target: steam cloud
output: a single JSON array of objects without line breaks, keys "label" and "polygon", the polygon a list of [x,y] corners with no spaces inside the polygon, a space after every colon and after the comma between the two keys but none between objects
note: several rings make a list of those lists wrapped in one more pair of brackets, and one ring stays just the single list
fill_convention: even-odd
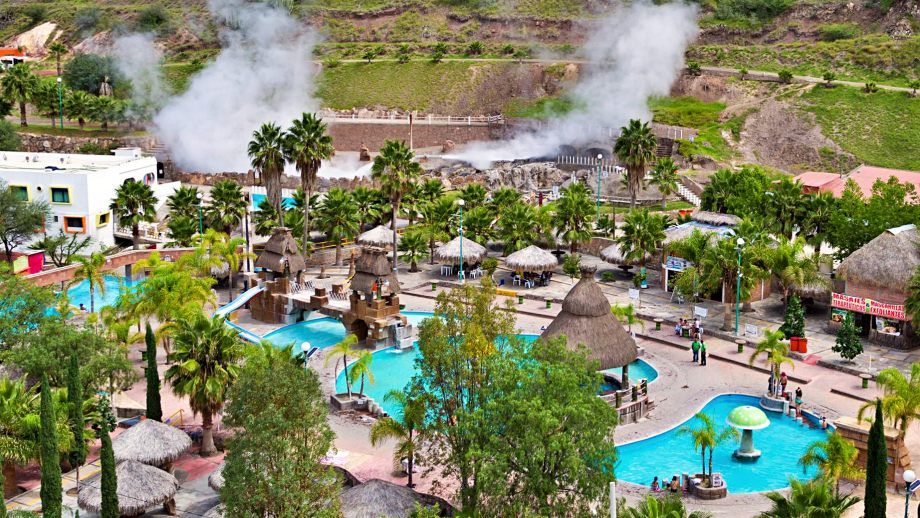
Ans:
[{"label": "steam cloud", "polygon": [[648,97],[666,95],[683,65],[685,49],[698,33],[696,21],[697,7],[688,4],[670,3],[659,5],[639,2],[622,6],[598,24],[582,49],[589,63],[585,74],[569,94],[577,103],[586,107],[561,118],[552,120],[541,130],[520,135],[510,141],[478,143],[466,147],[455,157],[469,162],[478,168],[485,168],[495,161],[539,157],[555,153],[561,144],[583,144],[605,138],[610,128],[618,128],[634,117],[649,121]]},{"label": "steam cloud", "polygon": [[209,8],[216,18],[232,28],[221,33],[222,51],[215,60],[193,78],[186,92],[169,100],[154,118],[152,130],[168,149],[173,160],[183,169],[207,172],[222,171],[244,172],[250,168],[246,148],[252,134],[262,123],[273,121],[284,127],[303,112],[317,110],[318,104],[312,96],[315,67],[311,61],[312,51],[317,39],[315,33],[281,10],[262,3],[252,3],[246,0],[209,0]]},{"label": "steam cloud", "polygon": [[165,103],[168,97],[160,69],[162,57],[161,53],[154,43],[154,35],[150,33],[135,33],[116,38],[112,47],[112,53],[117,67],[121,73],[131,81],[132,87],[132,102],[129,108],[130,114],[144,119]]}]

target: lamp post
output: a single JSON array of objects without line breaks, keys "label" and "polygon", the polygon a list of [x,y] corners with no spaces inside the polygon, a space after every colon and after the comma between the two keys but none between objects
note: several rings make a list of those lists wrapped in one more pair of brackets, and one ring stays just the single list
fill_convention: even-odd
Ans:
[{"label": "lamp post", "polygon": [[203,220],[202,211],[203,197],[203,193],[198,192],[196,196],[198,200],[198,220],[199,226],[198,224],[199,235],[203,235]]},{"label": "lamp post", "polygon": [[311,348],[310,342],[304,340],[300,346],[302,352],[304,364],[304,368],[308,368],[307,364],[308,360],[308,353]]},{"label": "lamp post", "polygon": [[459,232],[460,242],[459,265],[459,275],[461,284],[465,283],[465,277],[463,269],[463,209],[465,202],[462,198],[457,201],[459,208]]},{"label": "lamp post", "polygon": [[909,518],[909,507],[911,491],[911,486],[917,478],[915,472],[911,470],[907,470],[903,472],[903,477],[905,484],[905,492],[906,496],[905,503],[905,508],[904,517]]},{"label": "lamp post", "polygon": [[60,76],[57,78],[57,82],[59,101],[60,127],[63,131],[64,128],[63,108],[62,91],[62,79]]},{"label": "lamp post", "polygon": [[742,271],[741,269],[742,265],[742,250],[745,244],[745,240],[741,237],[739,237],[736,242],[737,260],[737,264],[738,268],[737,273],[735,309],[735,334],[738,335],[739,328],[740,306],[740,294]]},{"label": "lamp post", "polygon": [[602,165],[603,154],[598,154],[597,157],[598,163],[597,180],[596,203],[596,217],[595,226],[599,225],[600,211],[600,191],[601,187]]}]

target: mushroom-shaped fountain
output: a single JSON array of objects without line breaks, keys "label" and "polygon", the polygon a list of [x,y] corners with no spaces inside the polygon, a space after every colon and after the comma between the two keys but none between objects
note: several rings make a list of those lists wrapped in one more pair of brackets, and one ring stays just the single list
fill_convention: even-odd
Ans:
[{"label": "mushroom-shaped fountain", "polygon": [[753,430],[759,430],[770,426],[770,421],[762,410],[754,406],[744,405],[736,408],[729,413],[726,420],[727,424],[737,429],[742,431],[741,443],[739,448],[733,453],[733,457],[737,460],[744,462],[753,462],[760,458],[761,454],[760,450],[754,448],[753,443]]}]

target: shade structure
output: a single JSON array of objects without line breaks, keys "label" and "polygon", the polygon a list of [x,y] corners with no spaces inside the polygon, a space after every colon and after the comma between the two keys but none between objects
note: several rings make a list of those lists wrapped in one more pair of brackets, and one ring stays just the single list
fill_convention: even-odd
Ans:
[{"label": "shade structure", "polygon": [[439,247],[435,252],[435,256],[438,260],[455,264],[459,263],[461,247],[460,243],[462,239],[462,255],[464,263],[474,263],[479,262],[486,257],[487,251],[485,247],[475,242],[464,237],[458,237]]},{"label": "shade structure", "polygon": [[[641,262],[633,259],[628,259],[625,257],[619,244],[615,243],[602,249],[600,255],[603,260],[609,263],[621,265],[635,265]],[[644,257],[646,263],[651,260],[652,256],[651,254],[646,253]]]},{"label": "shade structure", "polygon": [[554,270],[558,265],[558,260],[553,254],[535,245],[531,245],[521,250],[511,253],[505,260],[506,266],[514,271],[525,272],[544,272]]},{"label": "shade structure", "polygon": [[384,295],[396,293],[400,291],[398,280],[393,271],[385,249],[377,247],[363,246],[361,250],[361,255],[355,260],[355,273],[351,280],[350,288],[359,292],[368,293],[373,292],[374,283],[381,283],[384,287],[380,289]]},{"label": "shade structure", "polygon": [[266,243],[263,250],[256,259],[255,266],[269,270],[276,273],[284,273],[286,269],[292,274],[306,269],[306,263],[300,252],[290,229],[282,227],[273,229],[273,234]]},{"label": "shade structure", "polygon": [[415,508],[416,503],[427,507],[438,503],[442,511],[446,510],[445,503],[440,499],[417,492],[405,486],[377,479],[372,479],[366,482],[342,491],[341,496],[341,510],[344,518],[401,518],[408,517]]},{"label": "shade structure", "polygon": [[224,485],[223,471],[226,464],[222,462],[217,468],[217,469],[210,474],[208,478],[208,484],[214,491],[219,492]]},{"label": "shade structure", "polygon": [[812,298],[819,298],[828,296],[831,293],[830,282],[823,283],[817,282],[801,284],[794,284],[790,287],[794,293],[801,297]]},{"label": "shade structure", "polygon": [[[142,514],[151,507],[163,504],[174,497],[179,486],[178,480],[171,474],[158,468],[134,461],[121,461],[116,466],[118,505],[119,511],[122,516],[137,516]],[[82,484],[78,496],[78,504],[80,508],[97,514],[101,509],[101,475],[97,475]]]},{"label": "shade structure", "polygon": [[882,290],[905,291],[912,275],[920,264],[920,250],[918,246],[920,235],[914,225],[906,225],[887,230],[854,252],[841,262],[837,270],[837,276],[844,279],[849,283],[857,283]]},{"label": "shade structure", "polygon": [[691,215],[691,219],[698,222],[716,226],[734,226],[740,224],[741,218],[732,214],[697,210]]},{"label": "shade structure", "polygon": [[765,428],[770,425],[770,421],[761,409],[750,405],[745,405],[734,408],[729,414],[726,419],[727,424],[735,428],[742,430],[757,430]]},{"label": "shade structure", "polygon": [[563,301],[562,309],[543,333],[540,338],[549,339],[559,335],[567,337],[567,347],[575,351],[580,344],[586,347],[590,359],[599,361],[601,370],[625,366],[638,358],[638,351],[635,341],[612,313],[610,304],[594,279],[595,266],[583,266],[580,280],[569,292]]},{"label": "shade structure", "polygon": [[113,449],[116,460],[121,461],[131,460],[151,465],[158,466],[174,461],[191,446],[192,442],[187,433],[170,425],[149,419],[144,419],[134,426],[128,429],[113,439]]},{"label": "shade structure", "polygon": [[[365,245],[392,249],[393,245],[393,229],[380,225],[372,229],[359,235],[356,241],[359,245]],[[399,244],[400,238],[397,233],[396,243]]]}]

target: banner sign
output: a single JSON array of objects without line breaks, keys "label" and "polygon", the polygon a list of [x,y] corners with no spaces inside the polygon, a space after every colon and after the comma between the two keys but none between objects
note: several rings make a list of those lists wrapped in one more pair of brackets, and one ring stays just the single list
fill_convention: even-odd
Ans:
[{"label": "banner sign", "polygon": [[628,292],[629,294],[629,298],[633,300],[638,300],[640,295],[640,293],[638,289],[630,288]]},{"label": "banner sign", "polygon": [[702,307],[696,306],[694,306],[694,315],[700,317],[701,319],[705,319],[707,317],[708,313],[708,309]]},{"label": "banner sign", "polygon": [[906,318],[905,306],[901,305],[884,303],[874,300],[837,293],[832,293],[832,307],[852,311],[904,321]]},{"label": "banner sign", "polygon": [[745,330],[744,335],[751,337],[756,338],[760,336],[760,330],[758,326],[751,324],[745,324]]},{"label": "banner sign", "polygon": [[679,257],[667,256],[665,266],[667,270],[675,271],[680,272],[690,267],[691,263],[688,261]]}]

